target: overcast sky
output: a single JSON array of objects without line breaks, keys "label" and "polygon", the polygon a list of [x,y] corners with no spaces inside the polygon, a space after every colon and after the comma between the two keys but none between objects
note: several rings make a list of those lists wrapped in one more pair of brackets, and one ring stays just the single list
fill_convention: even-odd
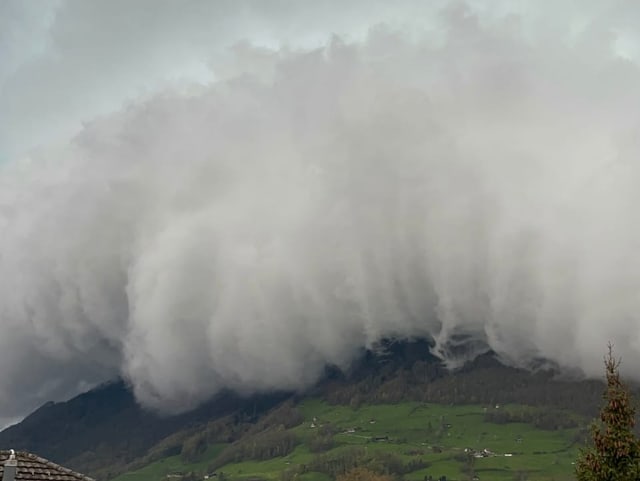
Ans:
[{"label": "overcast sky", "polygon": [[433,335],[441,357],[455,365],[450,344],[458,332],[468,334],[517,365],[541,356],[588,375],[597,375],[606,340],[615,340],[630,362],[640,362],[639,231],[637,227],[640,79],[638,70],[640,3],[633,1],[432,1],[332,1],[6,0],[0,2],[0,335],[0,418],[13,419],[51,399],[62,399],[115,376],[125,376],[144,405],[166,411],[187,410],[225,386],[242,391],[309,386],[328,362],[344,366],[381,336]]},{"label": "overcast sky", "polygon": [[[235,43],[245,40],[261,45],[301,47],[320,46],[334,33],[349,39],[362,38],[371,27],[381,23],[401,28],[407,33],[438,29],[437,12],[449,2],[442,0],[427,2],[401,1],[397,2],[353,0],[345,2],[331,0],[322,2],[283,0],[264,1],[238,0],[221,1],[193,0],[175,2],[164,0],[115,0],[107,2],[90,0],[46,0],[38,1],[4,0],[0,5],[0,157],[6,159],[22,155],[34,146],[52,143],[68,137],[79,130],[83,121],[121,108],[126,104],[165,88],[210,82],[223,67],[225,53]],[[637,55],[636,26],[640,20],[639,7],[631,1],[566,0],[555,2],[552,9],[540,2],[480,1],[467,2],[483,14],[482,21],[489,22],[510,13],[523,14],[522,21],[544,23],[549,30],[562,29],[566,35],[602,23],[619,31],[618,49],[626,55]],[[540,34],[540,30],[531,30],[532,35]]]}]

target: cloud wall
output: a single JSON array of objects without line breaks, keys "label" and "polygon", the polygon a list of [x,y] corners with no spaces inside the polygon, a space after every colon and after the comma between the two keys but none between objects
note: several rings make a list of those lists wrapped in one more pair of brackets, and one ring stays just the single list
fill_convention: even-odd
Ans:
[{"label": "cloud wall", "polygon": [[331,37],[319,48],[283,48],[239,42],[215,62],[216,79],[186,90],[170,87],[87,122],[71,141],[42,148],[0,168],[0,409],[6,417],[18,415],[46,400],[65,396],[119,374],[129,379],[141,404],[170,413],[189,409],[224,387],[244,392],[304,388],[315,381],[327,362],[346,367],[361,349],[384,337],[433,336],[440,356],[455,364],[449,345],[463,333],[520,366],[542,357],[589,375],[599,375],[607,340],[614,341],[628,368],[640,362],[640,229],[636,223],[640,180],[640,72],[635,62],[621,56],[619,38],[608,25],[595,22],[569,38],[565,31],[515,15],[484,16],[482,8],[450,5],[433,14],[429,27],[417,33],[378,23],[362,38]]}]

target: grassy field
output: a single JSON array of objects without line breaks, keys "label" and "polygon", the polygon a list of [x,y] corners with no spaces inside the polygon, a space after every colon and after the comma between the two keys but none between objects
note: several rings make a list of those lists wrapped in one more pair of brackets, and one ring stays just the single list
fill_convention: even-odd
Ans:
[{"label": "grassy field", "polygon": [[201,461],[189,464],[183,463],[179,455],[171,456],[150,464],[138,470],[126,473],[113,479],[121,481],[156,481],[166,479],[168,475],[179,473],[184,473],[192,471],[205,473],[208,465],[226,446],[225,444],[218,444],[213,446],[209,446],[207,450],[204,454]]},{"label": "grassy field", "polygon": [[[332,406],[311,398],[298,406],[304,417],[304,422],[293,429],[301,443],[289,455],[264,461],[247,461],[226,465],[217,470],[234,479],[258,478],[278,480],[284,470],[310,463],[316,455],[308,450],[308,442],[322,426],[331,425],[333,430],[333,445],[327,454],[338,453],[350,447],[361,447],[368,457],[380,453],[392,453],[405,463],[420,460],[429,463],[428,467],[405,474],[403,479],[421,481],[429,474],[436,479],[444,475],[450,480],[470,479],[474,474],[481,480],[510,481],[516,479],[554,480],[558,481],[573,479],[573,464],[578,448],[575,444],[577,429],[546,431],[524,423],[493,424],[484,420],[490,410],[516,410],[533,409],[520,406],[490,406],[468,405],[459,406],[407,403],[388,405],[365,405],[357,409],[344,406]],[[178,455],[153,463],[139,470],[118,477],[115,481],[161,481],[167,479],[167,475],[192,471],[204,476],[208,465],[225,446],[217,445],[208,448],[201,461],[194,464],[183,464]],[[330,481],[329,476],[316,472],[306,472],[298,478],[304,481]]]}]

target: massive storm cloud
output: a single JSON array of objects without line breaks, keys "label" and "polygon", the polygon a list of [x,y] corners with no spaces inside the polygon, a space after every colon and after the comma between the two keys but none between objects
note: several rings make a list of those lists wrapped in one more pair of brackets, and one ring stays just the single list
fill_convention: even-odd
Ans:
[{"label": "massive storm cloud", "polygon": [[[568,2],[558,11],[489,11],[478,3],[445,3],[427,10],[374,8],[300,5],[236,2],[179,17],[163,4],[164,18],[125,30],[123,42],[112,30],[127,9],[111,18],[91,2],[63,2],[32,24],[34,31],[56,32],[26,61],[4,75],[6,89],[0,103],[14,110],[3,114],[5,159],[0,168],[0,405],[2,416],[17,416],[47,400],[66,396],[118,375],[129,380],[141,404],[169,413],[189,409],[226,387],[242,392],[303,388],[315,382],[326,363],[346,367],[362,349],[385,337],[433,337],[437,354],[455,366],[450,344],[463,335],[497,352],[505,361],[524,366],[540,357],[586,375],[598,375],[608,340],[614,342],[630,375],[640,359],[640,108],[640,71],[634,55],[636,45],[625,25],[638,15],[638,7],[628,1],[606,11]],[[167,65],[185,58],[193,75],[183,82]],[[101,43],[95,50],[75,43],[85,35]],[[27,152],[31,121],[40,147]],[[157,14],[141,8],[132,13],[133,20]],[[210,73],[201,76],[194,59]]]}]

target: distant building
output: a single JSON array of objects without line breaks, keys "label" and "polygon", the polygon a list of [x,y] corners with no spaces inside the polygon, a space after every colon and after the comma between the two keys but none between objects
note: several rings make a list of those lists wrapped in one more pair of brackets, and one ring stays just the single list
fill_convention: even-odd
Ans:
[{"label": "distant building", "polygon": [[3,481],[94,481],[92,478],[76,472],[35,455],[24,451],[2,450],[0,453],[0,479]]}]

